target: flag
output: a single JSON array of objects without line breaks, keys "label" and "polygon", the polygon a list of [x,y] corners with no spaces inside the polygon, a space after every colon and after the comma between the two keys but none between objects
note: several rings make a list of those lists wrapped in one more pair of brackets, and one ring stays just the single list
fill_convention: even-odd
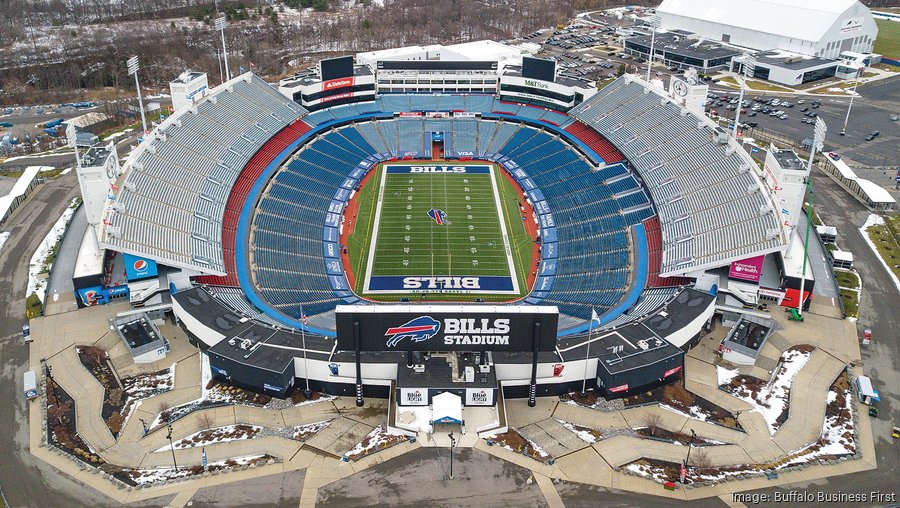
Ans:
[{"label": "flag", "polygon": [[303,322],[304,326],[308,326],[308,319],[303,310],[302,304],[300,308],[301,314],[301,321]]},{"label": "flag", "polygon": [[597,322],[597,324],[600,324],[600,319],[595,309],[592,308],[592,312],[591,321],[593,322]]}]

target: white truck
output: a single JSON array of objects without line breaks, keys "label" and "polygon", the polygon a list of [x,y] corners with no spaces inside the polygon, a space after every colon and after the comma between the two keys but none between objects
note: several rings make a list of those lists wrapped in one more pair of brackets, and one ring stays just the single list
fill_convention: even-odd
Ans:
[{"label": "white truck", "polygon": [[38,394],[37,379],[35,371],[28,371],[24,373],[24,393],[27,399],[31,400],[37,398]]}]

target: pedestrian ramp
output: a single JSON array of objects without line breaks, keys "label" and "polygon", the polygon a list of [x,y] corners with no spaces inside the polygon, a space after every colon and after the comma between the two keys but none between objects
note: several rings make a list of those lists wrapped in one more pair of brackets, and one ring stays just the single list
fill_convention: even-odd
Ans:
[{"label": "pedestrian ramp", "polygon": [[340,457],[352,449],[374,430],[373,426],[358,422],[345,417],[340,417],[332,422],[305,443],[304,448],[311,447],[336,457]]},{"label": "pedestrian ramp", "polygon": [[581,439],[574,433],[566,428],[557,420],[553,418],[548,418],[532,424],[516,429],[521,435],[530,440],[554,458],[558,458],[587,447],[590,445]]}]

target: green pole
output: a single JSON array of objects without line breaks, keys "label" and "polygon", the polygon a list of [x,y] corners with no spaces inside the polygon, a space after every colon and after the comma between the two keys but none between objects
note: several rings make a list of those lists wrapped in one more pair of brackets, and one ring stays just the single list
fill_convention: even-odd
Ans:
[{"label": "green pole", "polygon": [[803,265],[801,279],[801,283],[798,307],[798,314],[802,316],[803,308],[805,285],[805,278],[807,266],[808,255],[809,235],[812,218],[813,195],[810,187],[811,173],[807,177],[806,190],[806,194],[809,198],[809,212],[807,215],[807,223],[805,235],[803,258]]}]

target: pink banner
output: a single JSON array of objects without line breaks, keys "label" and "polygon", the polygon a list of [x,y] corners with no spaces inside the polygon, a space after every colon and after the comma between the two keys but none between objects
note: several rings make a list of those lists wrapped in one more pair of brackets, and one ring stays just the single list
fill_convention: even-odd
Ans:
[{"label": "pink banner", "polygon": [[730,266],[729,277],[730,278],[754,282],[759,282],[761,275],[764,260],[764,256],[757,256],[755,257],[733,262]]}]

